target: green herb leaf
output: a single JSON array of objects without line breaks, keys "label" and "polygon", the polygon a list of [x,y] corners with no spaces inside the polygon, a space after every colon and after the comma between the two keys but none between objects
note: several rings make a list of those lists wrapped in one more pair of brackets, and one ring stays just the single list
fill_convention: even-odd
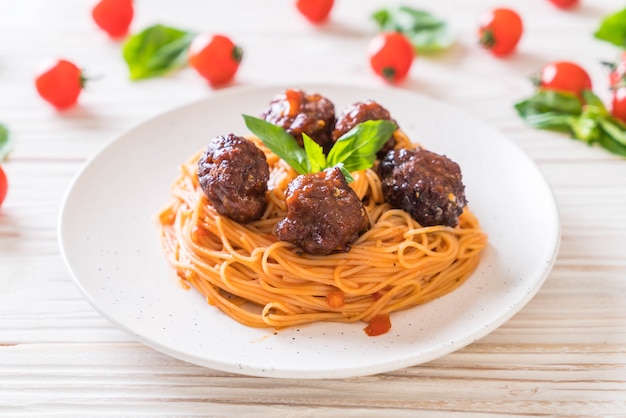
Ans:
[{"label": "green herb leaf", "polygon": [[515,108],[522,119],[535,128],[567,132],[575,139],[582,141],[590,145],[598,144],[609,152],[626,157],[626,124],[613,117],[599,97],[589,90],[583,91],[584,106],[575,95],[563,92],[538,90],[533,96],[515,104]]},{"label": "green herb leaf", "polygon": [[619,143],[621,146],[626,147],[626,127],[624,124],[613,118],[601,118],[599,121],[600,126],[609,137],[615,142]]},{"label": "green herb leaf", "polygon": [[593,107],[597,113],[601,115],[608,116],[609,112],[604,104],[601,99],[590,90],[583,90],[582,95],[585,106],[583,107]]},{"label": "green herb leaf", "polygon": [[599,138],[599,144],[605,149],[614,154],[626,157],[626,145],[617,142],[610,134],[606,133]]},{"label": "green herb leaf", "polygon": [[348,171],[342,163],[340,163],[335,166],[338,167],[344,176],[348,184],[349,183],[354,181],[354,179],[352,176],[350,171]]},{"label": "green herb leaf", "polygon": [[162,25],[156,24],[145,29],[140,32],[129,37],[123,45],[123,56],[129,69],[131,81],[161,76],[187,65],[187,54],[189,46],[195,34],[191,32]]},{"label": "green herb leaf", "polygon": [[619,11],[604,18],[594,35],[598,39],[611,43],[622,48],[626,48],[626,9]]},{"label": "green herb leaf", "polygon": [[584,113],[579,117],[570,119],[570,126],[573,132],[574,137],[589,144],[596,142],[598,143],[603,132],[597,120],[592,113]]},{"label": "green herb leaf", "polygon": [[13,145],[13,141],[8,129],[6,126],[0,123],[0,162],[4,160],[12,149]]},{"label": "green herb leaf", "polygon": [[362,170],[369,168],[373,165],[377,153],[388,140],[397,127],[393,122],[381,120],[375,121],[368,121],[361,123],[338,139],[329,152],[328,156],[324,155],[323,148],[307,135],[303,133],[303,140],[304,148],[300,147],[294,138],[282,128],[264,120],[247,115],[243,115],[247,127],[255,135],[274,153],[289,164],[299,174],[315,173],[333,167],[339,167],[348,182],[353,181],[350,172]]},{"label": "green herb leaf", "polygon": [[317,172],[322,171],[327,167],[327,161],[322,147],[318,144],[311,138],[307,134],[303,133],[303,143],[305,152],[307,156],[308,164],[307,163],[309,173],[313,173]]},{"label": "green herb leaf", "polygon": [[345,134],[339,137],[327,155],[328,166],[334,166],[341,162],[348,171],[352,172],[362,170],[372,166],[376,158],[376,154],[389,139],[397,127],[393,122],[384,120],[371,121],[371,120],[359,124]]},{"label": "green herb leaf", "polygon": [[294,137],[289,134],[282,128],[264,120],[251,116],[243,115],[246,125],[251,132],[263,141],[268,148],[291,166],[294,170],[300,174],[305,174],[309,173],[309,164],[305,150],[299,146]]},{"label": "green herb leaf", "polygon": [[538,129],[545,129],[559,131],[570,131],[570,117],[579,115],[582,111],[582,106],[578,97],[572,94],[550,90],[538,90],[534,95],[527,99],[515,104],[515,108],[522,119],[523,119],[531,126]]},{"label": "green herb leaf", "polygon": [[411,42],[416,50],[422,53],[430,53],[445,50],[451,47],[455,41],[455,35],[447,22],[425,11],[406,6],[401,6],[397,7],[391,7],[378,10],[372,16],[381,31],[394,31],[403,33]]}]

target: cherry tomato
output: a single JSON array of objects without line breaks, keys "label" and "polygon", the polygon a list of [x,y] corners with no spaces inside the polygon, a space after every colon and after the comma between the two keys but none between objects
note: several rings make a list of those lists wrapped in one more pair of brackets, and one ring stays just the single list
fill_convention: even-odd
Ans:
[{"label": "cherry tomato", "polygon": [[296,6],[300,13],[307,19],[312,23],[317,24],[321,23],[327,19],[332,9],[334,4],[334,0],[296,0]]},{"label": "cherry tomato", "polygon": [[579,3],[579,0],[548,0],[552,3],[557,7],[563,9],[567,9],[571,8],[575,6]]},{"label": "cherry tomato", "polygon": [[407,75],[411,67],[416,54],[415,50],[409,40],[403,34],[396,32],[385,32],[379,34],[372,39],[368,47],[368,54],[371,67],[374,72],[390,83],[395,83],[403,80]]},{"label": "cherry tomato", "polygon": [[611,71],[609,75],[609,84],[612,88],[626,86],[626,52],[625,50],[615,64],[607,64],[611,66]]},{"label": "cherry tomato", "polygon": [[134,16],[133,0],[101,0],[92,8],[92,17],[96,24],[112,38],[118,38],[122,37],[128,33],[129,28]]},{"label": "cherry tomato", "polygon": [[8,188],[8,182],[7,177],[4,171],[3,170],[1,164],[0,166],[0,206],[1,206],[7,194]]},{"label": "cherry tomato", "polygon": [[612,108],[611,112],[614,117],[626,123],[626,87],[621,87],[616,89],[612,93]]},{"label": "cherry tomato", "polygon": [[515,48],[521,39],[523,32],[523,25],[521,17],[514,10],[506,8],[498,8],[489,11],[482,16],[479,22],[479,41],[482,46],[490,51],[494,56],[502,56],[511,53]]},{"label": "cherry tomato", "polygon": [[213,86],[217,86],[229,82],[234,76],[237,71],[243,55],[243,50],[232,42],[228,37],[222,35],[200,34],[195,37],[190,46],[189,51],[189,62],[192,67]]},{"label": "cherry tomato", "polygon": [[85,83],[85,78],[81,69],[71,62],[64,59],[59,59],[46,62],[40,71],[36,74],[35,83],[37,91],[42,98],[58,109],[65,109],[71,107],[76,103]]},{"label": "cherry tomato", "polygon": [[546,65],[540,70],[538,88],[546,90],[554,90],[568,92],[575,94],[582,98],[582,91],[586,89],[591,91],[592,87],[592,81],[585,69],[575,63],[566,61],[558,61]]}]

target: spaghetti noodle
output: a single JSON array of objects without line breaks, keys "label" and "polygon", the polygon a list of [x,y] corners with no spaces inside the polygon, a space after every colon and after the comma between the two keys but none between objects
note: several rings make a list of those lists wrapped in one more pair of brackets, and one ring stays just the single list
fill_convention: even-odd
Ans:
[{"label": "spaghetti noodle", "polygon": [[[460,286],[475,269],[487,240],[475,217],[466,206],[457,227],[437,226],[422,227],[405,211],[391,208],[384,200],[378,175],[371,169],[353,173],[354,180],[350,185],[364,203],[370,219],[370,228],[353,243],[349,251],[320,256],[306,254],[292,244],[277,240],[273,228],[286,214],[284,194],[290,180],[297,176],[293,170],[255,138],[250,138],[265,153],[270,170],[268,206],[262,218],[247,224],[241,224],[218,214],[206,199],[198,183],[197,164],[201,152],[196,153],[181,165],[179,176],[172,185],[173,200],[158,216],[163,250],[184,286],[192,287],[205,296],[208,302],[239,322],[252,327],[273,327],[280,328],[320,321],[350,322],[363,321],[422,304],[448,293]],[[416,146],[398,132],[396,147]]]}]

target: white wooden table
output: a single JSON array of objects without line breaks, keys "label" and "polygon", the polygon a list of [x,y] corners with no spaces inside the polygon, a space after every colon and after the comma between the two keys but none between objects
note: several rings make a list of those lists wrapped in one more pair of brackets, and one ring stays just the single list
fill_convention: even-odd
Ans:
[{"label": "white wooden table", "polygon": [[[421,365],[376,376],[333,380],[287,380],[234,375],[187,364],[144,346],[100,316],[80,294],[61,257],[57,237],[57,219],[64,194],[83,163],[117,135],[148,118],[188,102],[216,94],[190,68],[167,77],[139,82],[129,82],[119,46],[96,29],[89,16],[90,2],[78,0],[3,0],[0,4],[0,121],[9,127],[17,144],[3,167],[11,182],[8,196],[0,210],[0,416],[284,416],[542,416],[626,416],[626,161],[558,134],[530,129],[516,116],[512,104],[532,91],[528,76],[545,63],[559,59],[573,60],[587,68],[604,100],[608,99],[606,71],[598,62],[615,58],[617,49],[590,36],[603,16],[625,5],[616,0],[583,0],[583,6],[569,12],[559,11],[545,0],[520,1],[456,0],[409,2],[448,19],[460,32],[456,49],[434,58],[419,57],[402,88],[449,102],[507,134],[534,160],[547,179],[558,202],[562,226],[562,244],[553,270],[537,296],[508,322],[481,340],[449,355]],[[180,1],[137,0],[133,31],[158,22],[199,31],[208,30],[228,34],[244,48],[244,59],[233,87],[324,81],[376,87],[383,83],[370,72],[364,49],[376,30],[368,15],[391,1],[337,0],[330,22],[317,28],[308,24],[295,11],[291,0]],[[37,97],[32,78],[39,63],[48,56],[61,56],[75,61],[94,77],[75,108],[59,114]],[[507,59],[496,59],[477,46],[475,35],[478,16],[489,7],[504,4],[514,7],[524,18],[527,30],[516,53]],[[324,57],[323,65],[314,56]]]}]

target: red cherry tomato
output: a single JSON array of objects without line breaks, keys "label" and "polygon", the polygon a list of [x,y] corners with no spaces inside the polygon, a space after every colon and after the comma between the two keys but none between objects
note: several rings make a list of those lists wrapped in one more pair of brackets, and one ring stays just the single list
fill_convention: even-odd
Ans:
[{"label": "red cherry tomato", "polygon": [[133,0],[101,0],[92,8],[92,17],[96,24],[112,38],[118,38],[122,37],[128,33],[129,28],[134,16]]},{"label": "red cherry tomato", "polygon": [[69,61],[64,59],[48,61],[36,75],[35,82],[37,91],[42,98],[58,109],[65,109],[71,107],[76,103],[81,92],[84,86],[85,80],[83,73],[76,65]]},{"label": "red cherry tomato", "polygon": [[395,32],[385,32],[379,34],[372,39],[368,47],[368,54],[371,67],[374,72],[390,83],[395,83],[403,80],[407,75],[411,67],[416,54],[415,50],[409,40],[403,34]]},{"label": "red cherry tomato", "polygon": [[611,66],[611,71],[609,75],[609,84],[612,88],[626,86],[626,52],[625,50],[615,64],[607,64]]},{"label": "red cherry tomato", "polygon": [[7,177],[4,171],[3,170],[1,164],[0,166],[0,206],[1,206],[7,194],[8,188],[8,182]]},{"label": "red cherry tomato", "polygon": [[557,7],[563,9],[567,9],[571,8],[575,6],[579,3],[579,0],[548,0],[552,3]]},{"label": "red cherry tomato", "polygon": [[514,10],[506,8],[498,8],[489,11],[482,16],[479,23],[479,41],[482,46],[490,51],[494,56],[502,56],[511,53],[515,48],[521,39],[523,32],[523,25],[521,17]]},{"label": "red cherry tomato", "polygon": [[626,123],[626,87],[621,87],[613,90],[612,97],[612,108],[611,112],[614,117]]},{"label": "red cherry tomato", "polygon": [[317,24],[321,23],[327,19],[332,9],[334,4],[334,0],[296,0],[296,6],[300,13],[307,19],[312,23]]},{"label": "red cherry tomato", "polygon": [[200,34],[195,37],[190,46],[189,51],[189,62],[192,67],[213,86],[217,86],[229,82],[234,76],[237,71],[243,55],[243,50],[232,42],[228,37],[222,35]]},{"label": "red cherry tomato", "polygon": [[585,69],[575,63],[566,61],[560,61],[547,64],[540,70],[538,88],[546,90],[553,90],[573,93],[581,97],[583,90],[592,90],[592,81]]}]

